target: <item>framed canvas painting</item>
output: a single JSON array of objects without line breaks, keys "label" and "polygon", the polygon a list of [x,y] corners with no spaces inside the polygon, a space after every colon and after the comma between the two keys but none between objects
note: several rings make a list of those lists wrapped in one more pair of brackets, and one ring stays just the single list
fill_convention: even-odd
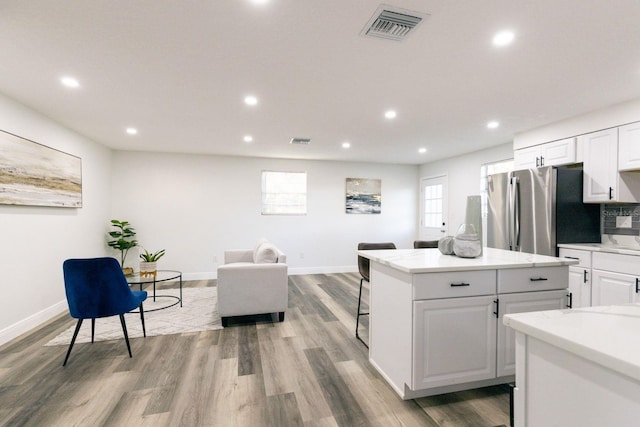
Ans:
[{"label": "framed canvas painting", "polygon": [[68,207],[78,208],[82,206],[82,171],[80,158],[26,139],[4,131],[0,131],[0,204],[39,206]]},{"label": "framed canvas painting", "polygon": [[346,214],[381,214],[381,179],[346,178]]}]

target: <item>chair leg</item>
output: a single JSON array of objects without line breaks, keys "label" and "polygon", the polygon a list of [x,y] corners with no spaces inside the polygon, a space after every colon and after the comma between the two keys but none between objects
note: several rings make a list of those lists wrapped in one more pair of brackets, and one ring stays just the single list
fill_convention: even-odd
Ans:
[{"label": "chair leg", "polygon": [[126,325],[125,321],[124,316],[125,315],[121,314],[119,315],[124,335],[129,355],[129,357],[132,357],[132,355]]},{"label": "chair leg", "polygon": [[143,332],[143,336],[146,337],[146,331],[144,315],[143,307],[143,303],[141,303],[139,307],[140,314]]},{"label": "chair leg", "polygon": [[74,344],[81,326],[83,321],[83,319],[78,319],[78,320],[72,339],[63,363],[63,367],[65,366],[67,362]]},{"label": "chair leg", "polygon": [[95,318],[92,318],[91,321],[91,343],[94,343],[95,331]]},{"label": "chair leg", "polygon": [[355,334],[357,339],[362,342],[365,346],[365,347],[370,348],[367,344],[359,335],[358,328],[359,330],[359,317],[362,315],[367,315],[370,313],[363,313],[359,310],[361,310],[361,302],[363,283],[364,279],[363,277],[360,281],[360,287],[359,292],[358,303],[356,319],[356,329]]},{"label": "chair leg", "polygon": [[279,312],[279,322],[283,322],[285,317],[285,312]]}]

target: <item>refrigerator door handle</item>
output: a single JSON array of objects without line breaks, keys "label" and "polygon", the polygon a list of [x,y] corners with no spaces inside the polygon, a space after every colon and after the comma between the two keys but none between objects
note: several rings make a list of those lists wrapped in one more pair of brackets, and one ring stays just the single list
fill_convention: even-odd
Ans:
[{"label": "refrigerator door handle", "polygon": [[514,250],[514,192],[515,188],[514,181],[515,177],[510,176],[508,181],[507,208],[507,242],[509,250]]},{"label": "refrigerator door handle", "polygon": [[511,207],[512,211],[512,250],[519,251],[520,249],[520,191],[519,178],[515,175],[512,179],[512,186],[511,190],[512,194],[512,203]]}]

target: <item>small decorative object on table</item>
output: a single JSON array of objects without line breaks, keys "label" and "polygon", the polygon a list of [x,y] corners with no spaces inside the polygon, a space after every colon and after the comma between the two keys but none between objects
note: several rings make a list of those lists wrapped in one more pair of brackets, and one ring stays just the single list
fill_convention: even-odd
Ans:
[{"label": "small decorative object on table", "polygon": [[453,247],[454,241],[454,237],[452,236],[446,236],[438,240],[438,248],[442,254],[447,255],[453,255],[454,253]]},{"label": "small decorative object on table", "polygon": [[474,258],[479,256],[482,252],[482,245],[479,237],[473,224],[467,224],[465,223],[460,226],[454,239],[453,248],[455,255],[466,258]]},{"label": "small decorative object on table", "polygon": [[145,253],[140,254],[140,257],[143,261],[140,262],[140,277],[149,276],[155,276],[157,271],[157,261],[165,254],[165,250],[163,249],[157,252],[153,253],[143,248]]}]

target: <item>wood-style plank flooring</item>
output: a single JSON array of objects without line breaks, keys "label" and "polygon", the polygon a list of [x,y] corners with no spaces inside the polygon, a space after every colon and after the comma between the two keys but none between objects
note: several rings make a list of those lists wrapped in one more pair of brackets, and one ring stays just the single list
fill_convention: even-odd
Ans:
[{"label": "wood-style plank flooring", "polygon": [[[66,367],[61,366],[66,350],[65,346],[43,346],[51,339],[76,322],[66,314],[0,347],[0,425],[5,426],[382,426],[505,426],[509,424],[509,396],[505,385],[406,401],[402,401],[368,362],[366,349],[354,336],[359,277],[355,274],[289,276],[289,308],[284,322],[278,323],[275,315],[232,318],[225,330],[132,339],[133,358],[128,358],[123,340],[90,344],[76,344]],[[215,281],[186,282],[185,286],[215,286]],[[362,336],[367,337],[368,318],[361,318]]]}]

